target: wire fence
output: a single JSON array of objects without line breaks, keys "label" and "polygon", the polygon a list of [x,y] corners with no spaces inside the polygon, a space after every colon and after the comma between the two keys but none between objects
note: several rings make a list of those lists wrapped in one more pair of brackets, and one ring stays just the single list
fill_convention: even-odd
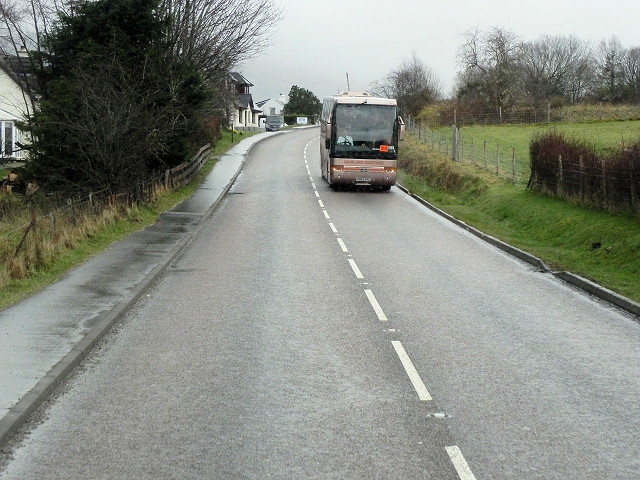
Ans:
[{"label": "wire fence", "polygon": [[587,146],[573,142],[557,134],[550,134],[536,140],[532,145],[531,175],[529,187],[542,192],[560,197],[574,200],[582,204],[613,212],[640,212],[640,143],[633,144],[617,152],[606,154],[600,154]]},{"label": "wire fence", "polygon": [[531,158],[518,156],[515,148],[505,148],[498,143],[477,139],[465,134],[456,125],[447,130],[429,128],[410,119],[407,124],[408,131],[422,143],[430,145],[431,149],[456,162],[473,165],[492,172],[515,183],[526,183],[529,188],[610,212],[640,212],[640,143],[633,144],[613,153],[602,154],[583,144],[575,144],[561,135],[550,133],[534,141],[531,147]]},{"label": "wire fence", "polygon": [[500,108],[489,111],[482,111],[474,110],[472,106],[439,104],[426,109],[420,115],[420,123],[435,127],[449,126],[455,124],[459,126],[482,125],[531,124],[570,123],[635,120],[640,119],[640,105],[613,105],[607,104],[579,105],[554,108],[549,104],[539,107],[517,107],[504,109]]},{"label": "wire fence", "polygon": [[512,111],[503,111],[500,109],[494,112],[476,113],[453,110],[448,112],[444,111],[439,112],[434,116],[430,118],[431,123],[435,125],[444,126],[455,124],[459,126],[480,125],[528,124],[533,124],[557,122],[562,121],[561,113],[546,107],[541,109],[535,109]]},{"label": "wire fence", "polygon": [[495,173],[495,175],[506,178],[515,183],[528,181],[530,171],[529,159],[519,156],[514,148],[506,147],[497,143],[475,138],[466,134],[457,127],[453,127],[449,130],[433,129],[420,124],[409,118],[407,127],[409,132],[424,144],[430,145],[431,149],[456,162],[473,165]]},{"label": "wire fence", "polygon": [[37,194],[27,197],[11,194],[0,196],[0,258],[5,270],[0,273],[0,284],[10,278],[21,278],[44,265],[62,249],[71,247],[80,239],[89,237],[124,214],[137,202],[150,202],[162,191],[178,189],[193,180],[210,157],[210,145],[205,145],[188,161],[139,183],[131,190],[114,194],[107,189],[78,197],[66,198],[62,195],[56,194],[47,195]]}]

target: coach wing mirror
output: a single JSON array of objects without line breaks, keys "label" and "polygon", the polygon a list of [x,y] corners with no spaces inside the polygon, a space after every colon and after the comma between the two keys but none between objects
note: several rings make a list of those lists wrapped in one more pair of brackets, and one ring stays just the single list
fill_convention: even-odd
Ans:
[{"label": "coach wing mirror", "polygon": [[402,141],[405,139],[405,124],[402,118],[403,117],[398,116],[399,134],[399,140]]},{"label": "coach wing mirror", "polygon": [[326,122],[326,128],[325,147],[326,149],[330,149],[331,145],[332,131],[332,115],[329,115]]}]

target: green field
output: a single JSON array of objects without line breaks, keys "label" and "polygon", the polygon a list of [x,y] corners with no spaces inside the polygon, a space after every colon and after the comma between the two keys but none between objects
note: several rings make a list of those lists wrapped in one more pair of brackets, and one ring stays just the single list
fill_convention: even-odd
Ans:
[{"label": "green field", "polygon": [[[484,168],[484,150],[486,141],[487,161],[487,170],[496,171],[498,148],[500,149],[500,163],[499,168],[500,176],[513,179],[512,157],[515,149],[516,169],[516,182],[527,184],[530,170],[529,145],[534,136],[551,131],[561,132],[573,138],[587,141],[601,151],[615,149],[630,143],[640,141],[640,120],[579,123],[566,123],[550,125],[545,124],[533,125],[467,126],[460,129],[461,152],[464,156],[463,163],[473,163]],[[421,139],[437,149],[437,132],[441,137],[440,153],[445,153],[445,146],[450,152],[451,147],[443,145],[445,141],[451,142],[451,128],[437,128],[435,137],[421,131]]]}]

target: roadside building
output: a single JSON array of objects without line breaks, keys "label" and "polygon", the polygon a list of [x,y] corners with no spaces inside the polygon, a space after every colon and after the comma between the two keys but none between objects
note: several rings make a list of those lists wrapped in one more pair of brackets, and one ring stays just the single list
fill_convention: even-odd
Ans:
[{"label": "roadside building", "polygon": [[255,106],[250,91],[250,87],[255,86],[238,72],[232,72],[229,74],[230,80],[230,87],[233,98],[231,121],[233,129],[238,130],[257,130],[260,126],[260,117],[263,112]]}]

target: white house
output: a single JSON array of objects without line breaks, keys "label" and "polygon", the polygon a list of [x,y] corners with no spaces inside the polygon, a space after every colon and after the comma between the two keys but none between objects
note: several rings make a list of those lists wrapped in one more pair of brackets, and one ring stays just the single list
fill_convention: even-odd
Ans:
[{"label": "white house", "polygon": [[259,128],[259,122],[262,111],[254,105],[250,89],[253,85],[239,73],[232,71],[229,75],[230,79],[229,83],[231,92],[234,97],[231,121],[233,129],[238,130],[251,130]]},{"label": "white house", "polygon": [[0,157],[5,159],[8,158],[23,158],[23,152],[15,145],[21,141],[22,133],[15,126],[16,121],[25,121],[24,112],[28,109],[24,101],[28,101],[28,95],[23,89],[23,82],[16,73],[16,65],[21,64],[21,58],[12,56],[8,56],[4,58],[0,58]]},{"label": "white house", "polygon": [[261,109],[265,116],[268,115],[281,115],[282,111],[288,100],[286,96],[280,93],[278,99],[272,98],[255,103],[257,107]]}]

